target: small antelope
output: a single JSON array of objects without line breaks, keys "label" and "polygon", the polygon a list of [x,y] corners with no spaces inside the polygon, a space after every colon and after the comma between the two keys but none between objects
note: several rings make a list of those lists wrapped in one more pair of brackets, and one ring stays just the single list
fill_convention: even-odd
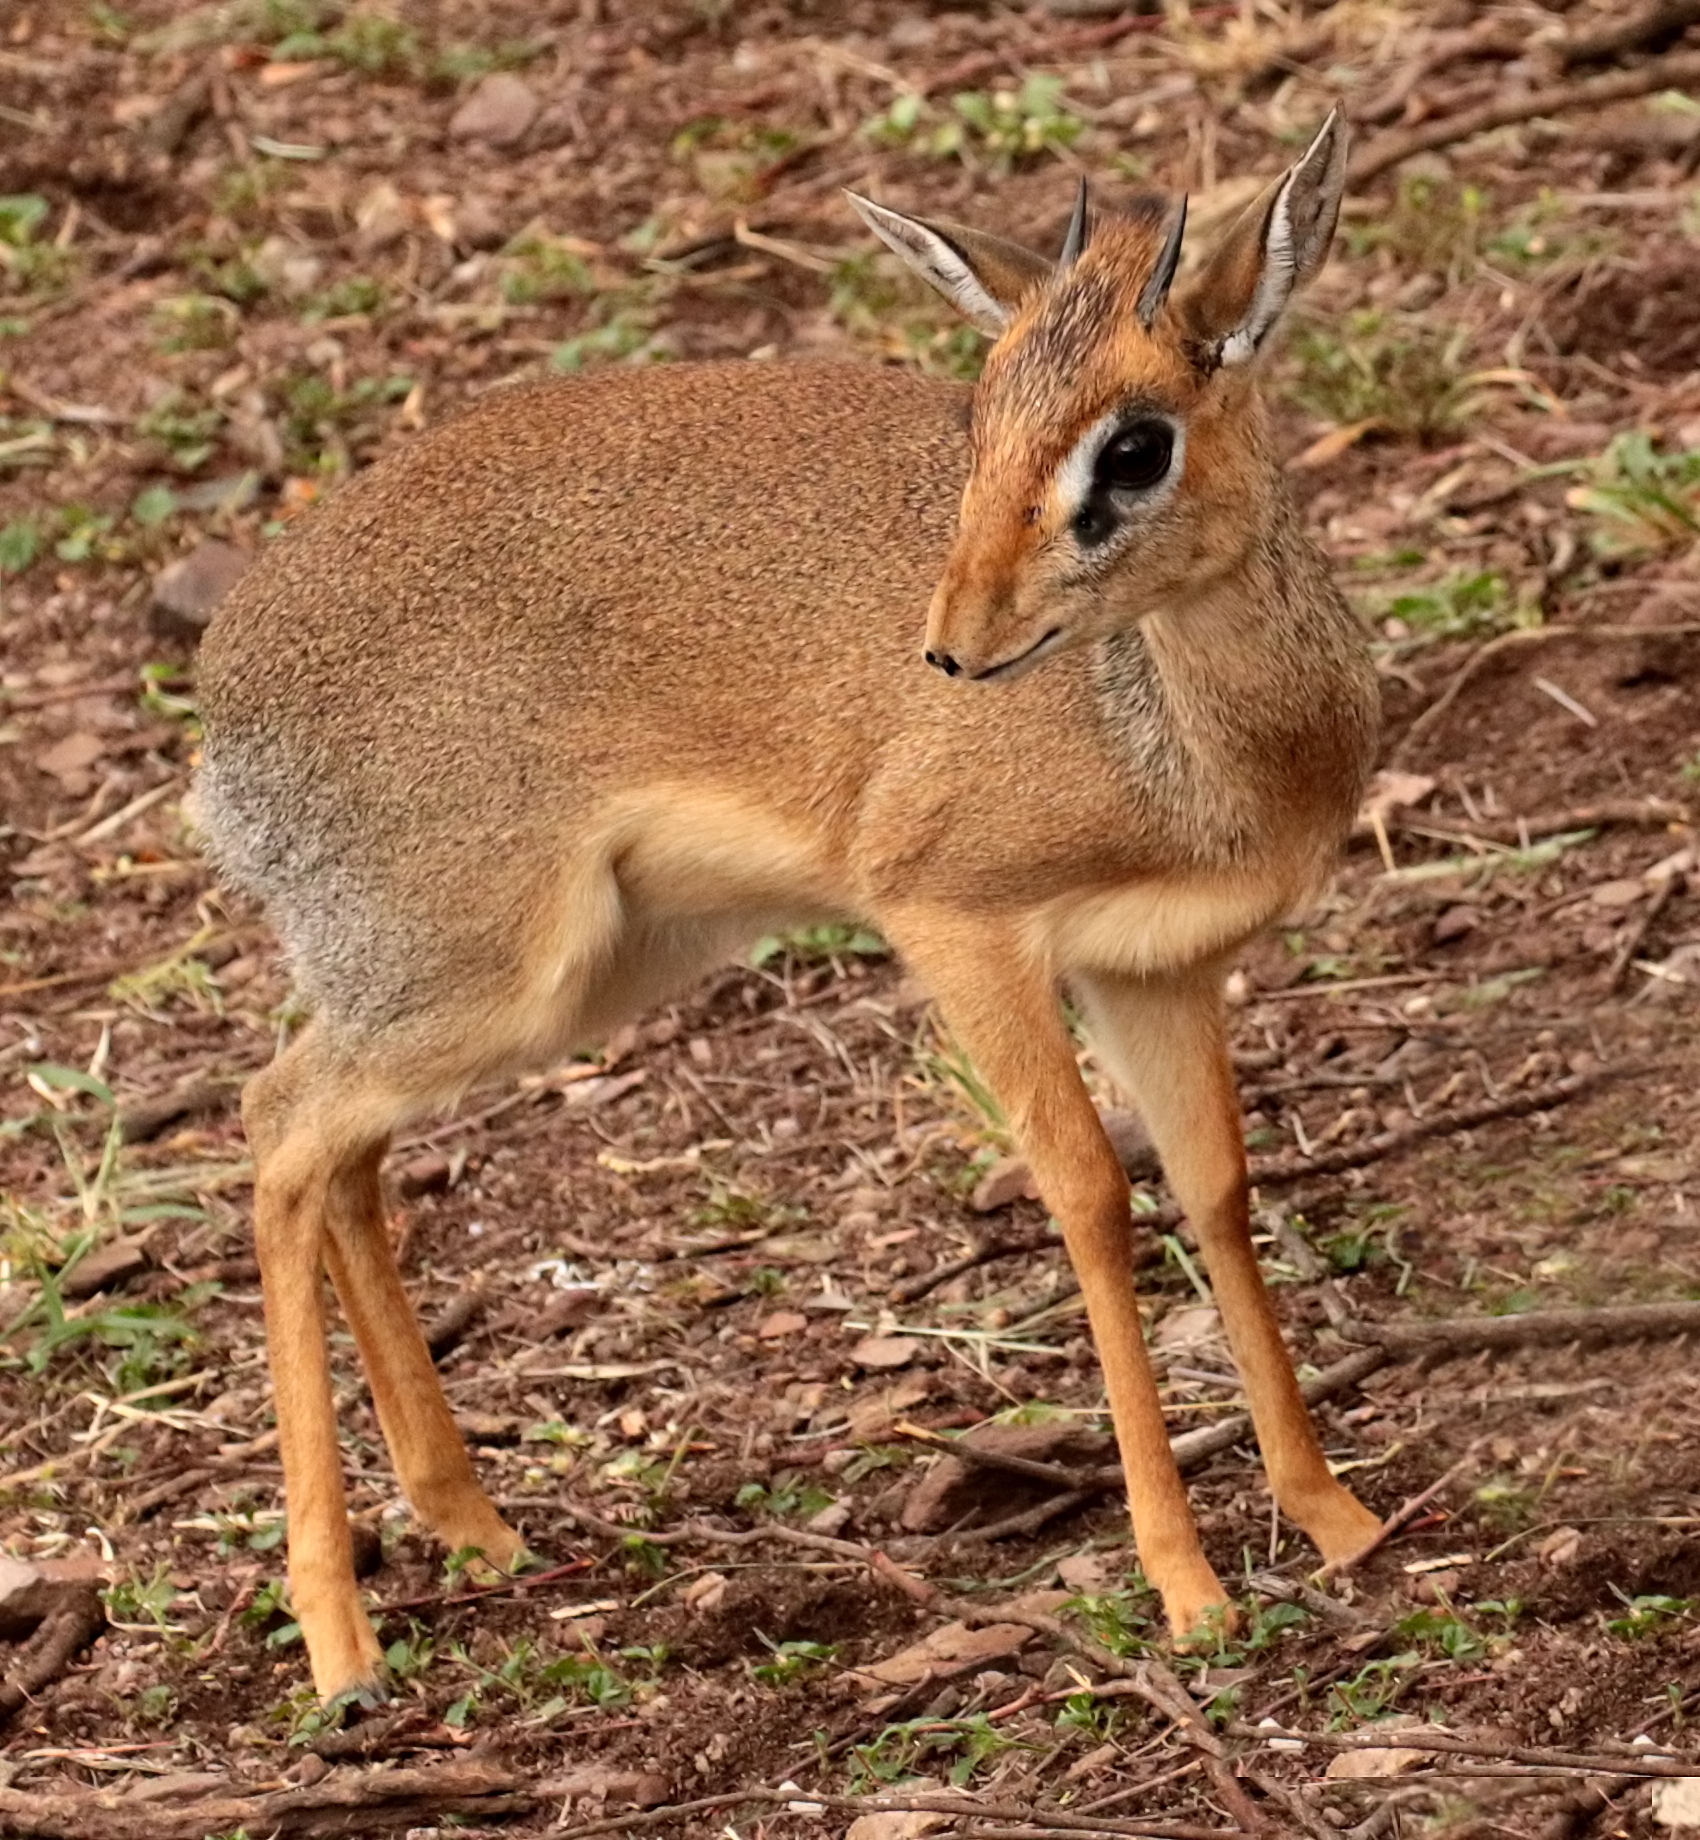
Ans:
[{"label": "small antelope", "polygon": [[992,236],[851,198],[870,230],[996,341],[972,390],[871,366],[682,364],[500,390],[359,478],[271,550],[220,611],[205,641],[199,819],[229,879],[264,899],[315,1016],[243,1098],[289,1519],[291,1586],[320,1694],[374,1688],[383,1663],[352,1569],[321,1290],[327,1266],[357,1342],[401,1486],[443,1543],[511,1567],[523,1546],[476,1482],[387,1242],[378,1168],[393,1130],[472,1087],[597,1040],[774,929],[835,919],[876,925],[924,982],[1003,1106],[1063,1234],[1087,1304],[1128,1480],[1139,1559],[1180,1639],[1225,1604],[1170,1454],[1132,1279],[1130,1190],[1081,1079],[1056,996],[1073,988],[1104,1061],[1142,1113],[1206,1258],[1278,1505],[1335,1561],[1371,1543],[1379,1523],[1328,1471],[1249,1243],[1246,1168],[1220,990],[1235,949],[1316,888],[1352,818],[1370,757],[1378,695],[1354,622],[1287,500],[1258,390],[1257,361],[1291,296],[1324,263],[1345,179],[1345,130],[1332,116],[1304,155],[1237,223],[1193,282],[1175,286],[1185,215],[1156,198],[1092,222],[1084,190],[1056,262]]}]

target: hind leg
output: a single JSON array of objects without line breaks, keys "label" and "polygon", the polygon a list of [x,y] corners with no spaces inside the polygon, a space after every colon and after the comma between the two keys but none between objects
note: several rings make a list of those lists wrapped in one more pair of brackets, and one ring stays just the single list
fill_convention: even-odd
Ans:
[{"label": "hind leg", "polygon": [[327,1261],[344,1312],[354,1333],[384,1435],[402,1488],[418,1517],[453,1551],[477,1547],[495,1564],[510,1566],[524,1550],[521,1538],[504,1523],[479,1484],[396,1266],[384,1220],[378,1172],[384,1148],[380,1141],[361,1160],[345,1165],[331,1191]]},{"label": "hind leg", "polygon": [[374,1687],[383,1675],[382,1651],[360,1599],[355,1579],[326,1341],[322,1279],[329,1191],[341,1172],[370,1153],[370,1142],[322,1128],[331,1108],[313,1104],[321,1095],[311,1078],[314,1038],[309,1032],[276,1064],[251,1080],[243,1096],[244,1120],[255,1157],[255,1241],[262,1274],[267,1338],[289,1526],[289,1579],[318,1691],[325,1698]]}]

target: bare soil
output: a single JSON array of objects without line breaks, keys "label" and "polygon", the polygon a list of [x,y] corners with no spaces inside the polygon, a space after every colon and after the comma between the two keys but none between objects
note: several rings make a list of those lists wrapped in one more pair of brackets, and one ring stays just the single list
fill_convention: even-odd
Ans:
[{"label": "bare soil", "polygon": [[[1156,1628],[1115,1495],[987,1542],[973,1532],[1048,1499],[1044,1487],[992,1476],[959,1526],[912,1532],[902,1513],[944,1437],[994,1418],[1101,1428],[1102,1386],[1060,1245],[1035,1202],[976,1212],[975,1182],[1008,1147],[959,1079],[923,997],[867,940],[784,941],[572,1067],[423,1126],[392,1160],[403,1267],[495,1496],[552,1572],[483,1599],[408,1522],[347,1340],[337,1341],[348,1474],[396,1677],[395,1702],[323,1729],[281,1596],[281,1512],[236,1092],[295,1018],[274,940],[199,862],[182,804],[195,754],[194,624],[158,605],[160,572],[215,538],[248,555],[337,481],[501,381],[558,364],[834,353],[966,374],[978,348],[868,248],[838,193],[844,184],[1050,245],[1085,168],[1108,203],[1142,182],[1188,187],[1201,242],[1336,99],[1385,128],[1543,82],[1541,36],[1587,31],[1622,9],[1508,0],[1489,39],[1471,6],[1176,8],[1166,17],[813,4],[171,5],[19,0],[0,21],[0,940],[0,1548],[97,1569],[110,1624],[0,1729],[3,1833],[47,1833],[51,1797],[121,1791],[81,1832],[139,1810],[191,1823],[197,1795],[261,1796],[383,1765],[491,1761],[541,1791],[486,1829],[541,1835],[637,1796],[677,1803],[751,1787],[854,1796],[918,1778],[1044,1813],[1231,1831],[1246,1818],[1175,1724],[1051,1635],[904,1694],[864,1673],[937,1629],[948,1610],[1046,1590],[1068,1628],[1137,1654]],[[1646,98],[1502,129],[1390,171],[1352,199],[1340,249],[1271,375],[1297,491],[1363,615],[1385,679],[1387,765],[1425,780],[1360,829],[1326,898],[1247,954],[1231,993],[1252,1153],[1304,1158],[1430,1120],[1437,1128],[1352,1170],[1264,1184],[1265,1263],[1298,1360],[1319,1369],[1346,1352],[1337,1318],[1405,1321],[1700,1296],[1700,906],[1689,810],[1700,760],[1700,494],[1675,461],[1635,486],[1622,438],[1669,457],[1700,449],[1700,115],[1652,87]],[[1253,1612],[1248,1637],[1168,1664],[1220,1728],[1243,1794],[1278,1832],[1649,1833],[1653,1792],[1628,1747],[1686,1758],[1700,1686],[1700,1456],[1692,1349],[1667,1340],[1396,1363],[1317,1410],[1329,1451],[1378,1512],[1446,1481],[1397,1538],[1329,1590],[1345,1611]],[[1143,1287],[1176,1432],[1215,1420],[1239,1398],[1183,1229],[1152,1241]],[[1315,1556],[1275,1518],[1248,1442],[1190,1480],[1222,1576],[1307,1579]],[[1323,1735],[1414,1717],[1500,1753],[1354,1780],[1236,1733],[1267,1718]],[[931,149],[958,93],[1016,92],[1037,73],[1063,79],[1023,105],[1037,151]],[[820,1834],[851,1818],[775,1805],[678,1816],[679,1833]],[[1447,1113],[1581,1073],[1602,1075],[1569,1102],[1452,1131]],[[527,85],[493,144],[458,115],[496,70]],[[109,1284],[79,1298],[74,1257],[135,1240]],[[941,1594],[929,1609],[867,1567],[878,1550]],[[995,1238],[1009,1249],[924,1291],[909,1282]],[[297,1830],[380,1832],[390,1817],[360,1808]],[[911,136],[869,132],[907,95],[926,98]]]}]

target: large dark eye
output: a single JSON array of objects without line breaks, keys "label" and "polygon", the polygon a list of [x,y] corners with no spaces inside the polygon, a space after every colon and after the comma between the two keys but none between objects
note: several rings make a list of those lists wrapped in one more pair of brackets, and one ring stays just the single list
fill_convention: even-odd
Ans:
[{"label": "large dark eye", "polygon": [[1168,424],[1154,420],[1140,420],[1123,427],[1100,451],[1094,469],[1093,488],[1102,491],[1146,491],[1159,484],[1169,471],[1173,452],[1173,434]]}]

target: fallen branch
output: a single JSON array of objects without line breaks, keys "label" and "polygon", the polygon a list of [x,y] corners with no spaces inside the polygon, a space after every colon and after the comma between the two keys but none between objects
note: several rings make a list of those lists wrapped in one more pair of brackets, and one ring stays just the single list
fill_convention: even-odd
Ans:
[{"label": "fallen branch", "polygon": [[1597,107],[1667,89],[1679,89],[1700,82],[1700,54],[1681,54],[1658,60],[1637,69],[1508,96],[1401,133],[1382,136],[1369,143],[1349,167],[1349,184],[1358,188],[1390,168],[1418,154],[1446,147],[1489,131],[1544,116]]},{"label": "fallen branch", "polygon": [[967,1530],[955,1536],[959,1543],[970,1545],[985,1544],[1029,1534],[1116,1489],[1123,1484],[1123,1474],[1119,1468],[1104,1472],[1096,1479],[1083,1479],[1084,1486],[1075,1487],[1028,1508],[981,1527]]},{"label": "fallen branch", "polygon": [[555,1829],[561,1840],[593,1840],[593,1836],[654,1831],[699,1815],[713,1814],[741,1806],[794,1808],[801,1811],[828,1810],[854,1815],[921,1812],[1012,1823],[1008,1831],[1036,1839],[1047,1834],[1128,1836],[1130,1840],[1234,1840],[1234,1832],[1195,1824],[1136,1819],[1124,1821],[1098,1819],[973,1796],[899,1791],[868,1798],[789,1788],[749,1787],[637,1814],[623,1814]]},{"label": "fallen branch", "polygon": [[1543,1085],[1504,1094],[1464,1106],[1433,1112],[1411,1124],[1313,1155],[1252,1158],[1249,1163],[1251,1181],[1261,1186],[1341,1173],[1379,1160],[1434,1137],[1450,1135],[1486,1123],[1521,1117],[1564,1104],[1604,1080],[1614,1069],[1598,1069],[1585,1074],[1569,1075]]},{"label": "fallen branch", "polygon": [[[949,1453],[1016,1473],[1027,1479],[1044,1482],[1067,1492],[1004,1520],[956,1536],[961,1542],[978,1544],[1025,1533],[1126,1484],[1124,1472],[1119,1465],[1081,1472],[983,1451],[977,1453],[965,1440],[949,1444]],[[1189,1473],[1254,1434],[1251,1417],[1243,1412],[1227,1416],[1213,1425],[1180,1434],[1170,1440],[1170,1450],[1181,1474]],[[1394,1358],[1389,1350],[1373,1346],[1354,1351],[1313,1377],[1300,1382],[1301,1393],[1308,1405],[1317,1405],[1355,1386]]]},{"label": "fallen branch", "polygon": [[[1642,639],[1700,637],[1700,624],[1648,626],[1548,626],[1514,631],[1485,642],[1470,655],[1436,699],[1413,720],[1394,748],[1387,765],[1396,768],[1404,765],[1417,742],[1430,734],[1464,688],[1486,663],[1506,653],[1561,640],[1573,640],[1584,643],[1614,643]],[[1700,57],[1687,61],[1694,65],[1694,80],[1700,80]]]},{"label": "fallen branch", "polygon": [[577,1577],[594,1568],[596,1560],[583,1558],[553,1568],[528,1574],[520,1573],[485,1586],[478,1586],[454,1593],[433,1593],[409,1599],[390,1602],[377,1606],[372,1614],[382,1616],[423,1609],[459,1606],[502,1595],[521,1594],[570,1578]]},{"label": "fallen branch", "polygon": [[853,1563],[872,1566],[877,1550],[857,1543],[778,1524],[745,1531],[717,1529],[696,1521],[668,1532],[656,1532],[606,1521],[579,1507],[567,1507],[563,1512],[586,1531],[621,1540],[637,1540],[663,1548],[697,1543],[734,1547],[745,1546],[773,1540],[817,1550]]},{"label": "fallen branch", "polygon": [[1670,1302],[1573,1310],[1545,1310],[1498,1317],[1463,1317],[1411,1323],[1379,1323],[1347,1318],[1337,1326],[1342,1335],[1380,1347],[1390,1358],[1407,1359],[1423,1355],[1453,1356],[1503,1348],[1590,1342],[1613,1342],[1647,1337],[1676,1336],[1700,1331],[1700,1302]]},{"label": "fallen branch", "polygon": [[1682,878],[1669,873],[1658,885],[1637,919],[1632,922],[1617,949],[1607,975],[1606,986],[1608,992],[1614,993],[1620,990],[1634,961],[1639,957],[1648,934],[1668,903]]},{"label": "fallen branch", "polygon": [[1387,814],[1386,823],[1388,830],[1459,843],[1492,842],[1518,846],[1540,838],[1584,830],[1616,828],[1660,829],[1692,822],[1689,807],[1668,799],[1606,799],[1561,810],[1528,816],[1484,818],[1463,827],[1407,811]]},{"label": "fallen branch", "polygon": [[1556,47],[1560,63],[1567,69],[1579,64],[1606,60],[1630,51],[1659,46],[1681,34],[1689,25],[1700,22],[1700,0],[1658,0],[1623,22],[1561,40]]},{"label": "fallen branch", "polygon": [[73,1595],[58,1612],[44,1621],[19,1654],[17,1662],[0,1683],[0,1723],[6,1722],[67,1669],[71,1661],[104,1630],[108,1618],[98,1593],[91,1588]]},{"label": "fallen branch", "polygon": [[489,1817],[530,1812],[539,1800],[518,1773],[482,1762],[465,1761],[432,1768],[403,1768],[334,1773],[317,1784],[250,1796],[212,1795],[169,1807],[155,1801],[137,1807],[119,1790],[101,1790],[79,1795],[52,1795],[0,1787],[0,1836],[50,1840],[161,1840],[203,1840],[207,1834],[244,1830],[266,1836],[365,1833],[439,1822],[445,1816]]},{"label": "fallen branch", "polygon": [[1700,1760],[1688,1761],[1623,1748],[1621,1752],[1593,1753],[1540,1749],[1460,1736],[1431,1726],[1414,1726],[1378,1731],[1314,1733],[1266,1724],[1255,1725],[1235,1721],[1226,1728],[1229,1736],[1287,1748],[1294,1744],[1336,1751],[1401,1749],[1439,1756],[1451,1755],[1535,1766],[1565,1774],[1609,1774],[1686,1778],[1700,1777]]},{"label": "fallen branch", "polygon": [[974,1269],[1002,1258],[1033,1252],[1038,1249],[1035,1243],[1024,1240],[991,1238],[973,1251],[905,1280],[894,1286],[887,1294],[888,1302],[898,1305],[914,1303],[939,1286]]}]

